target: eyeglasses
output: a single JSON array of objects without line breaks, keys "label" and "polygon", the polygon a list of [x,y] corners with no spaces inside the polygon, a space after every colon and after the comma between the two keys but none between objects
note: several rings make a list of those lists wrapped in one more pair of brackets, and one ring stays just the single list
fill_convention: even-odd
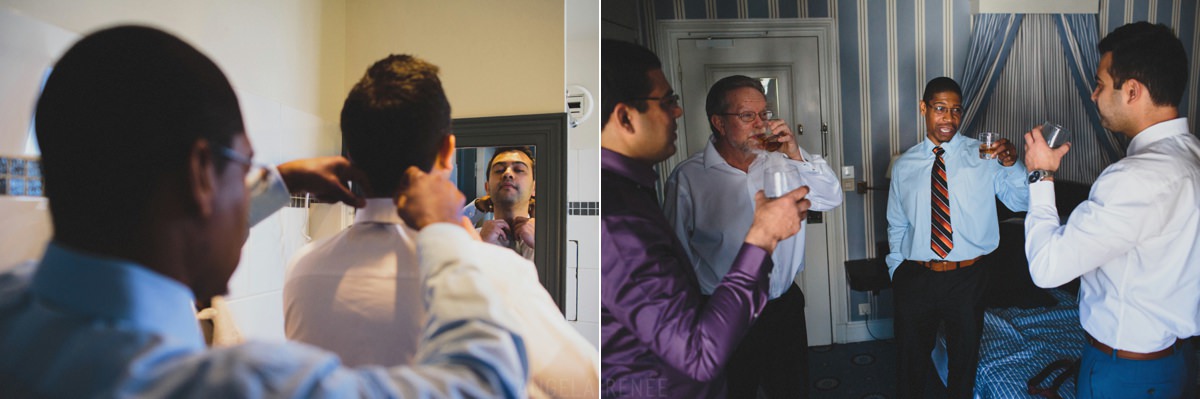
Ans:
[{"label": "eyeglasses", "polygon": [[219,155],[229,160],[245,165],[249,166],[244,182],[247,192],[253,195],[258,193],[267,189],[268,185],[271,165],[255,161],[227,147],[218,147]]},{"label": "eyeglasses", "polygon": [[940,105],[931,107],[935,115],[942,116],[946,115],[948,112],[955,117],[962,117],[964,110],[960,107],[956,107],[952,108]]},{"label": "eyeglasses", "polygon": [[774,116],[773,112],[769,110],[756,113],[751,111],[749,111],[738,113],[717,113],[720,115],[726,115],[735,116],[743,122],[749,123],[754,122],[756,118],[760,118],[765,121],[772,119]]},{"label": "eyeglasses", "polygon": [[670,94],[665,96],[657,97],[646,97],[630,99],[633,101],[646,100],[653,100],[660,101],[660,104],[665,107],[668,108],[674,107],[678,105],[680,98],[680,94]]}]

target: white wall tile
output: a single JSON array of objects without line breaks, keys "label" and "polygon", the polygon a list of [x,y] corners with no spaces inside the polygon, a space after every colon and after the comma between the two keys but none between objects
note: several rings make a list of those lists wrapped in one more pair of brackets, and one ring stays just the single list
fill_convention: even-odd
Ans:
[{"label": "white wall tile", "polygon": [[569,220],[574,228],[571,238],[580,241],[580,263],[579,267],[586,269],[599,269],[600,249],[600,234],[599,232],[600,216],[571,216]]},{"label": "white wall tile", "polygon": [[279,146],[275,144],[279,141],[279,126],[281,122],[281,105],[277,102],[265,98],[245,90],[239,90],[237,93],[243,116],[247,136],[255,151],[255,159],[260,161],[274,163],[281,157]]},{"label": "white wall tile", "polygon": [[593,147],[581,149],[575,152],[580,167],[574,181],[579,189],[578,193],[582,201],[600,201],[599,188],[600,183],[599,181],[600,171],[599,164],[599,148]]},{"label": "white wall tile", "polygon": [[589,342],[595,347],[599,349],[599,324],[591,322],[584,322],[571,322],[570,324]]},{"label": "white wall tile", "polygon": [[237,269],[230,280],[228,298],[233,299],[244,298],[276,290],[281,290],[283,285],[283,270],[286,259],[282,257],[281,222],[282,216],[278,213],[267,218],[251,229],[249,238],[243,246],[241,259]]},{"label": "white wall tile", "polygon": [[0,148],[0,155],[12,156],[25,154],[25,144],[40,83],[48,68],[78,35],[48,23],[26,16],[7,7],[0,6],[0,105]]},{"label": "white wall tile", "polygon": [[300,246],[306,242],[302,235],[304,223],[307,216],[302,208],[285,208],[261,222],[251,230],[250,237],[243,246],[241,262],[230,281],[228,298],[232,300],[244,298],[282,289],[286,263]]},{"label": "white wall tile", "polygon": [[285,341],[282,295],[282,290],[275,290],[248,297],[228,300],[227,305],[235,323],[244,339],[251,340]]},{"label": "white wall tile", "polygon": [[579,291],[579,311],[578,320],[584,322],[599,323],[599,279],[600,273],[598,269],[579,269],[580,280]]},{"label": "white wall tile", "polygon": [[580,195],[581,188],[579,187],[584,183],[579,182],[578,178],[580,167],[580,158],[577,150],[568,150],[567,151],[567,175],[566,177],[568,190],[567,197],[568,202],[582,202],[587,200]]}]

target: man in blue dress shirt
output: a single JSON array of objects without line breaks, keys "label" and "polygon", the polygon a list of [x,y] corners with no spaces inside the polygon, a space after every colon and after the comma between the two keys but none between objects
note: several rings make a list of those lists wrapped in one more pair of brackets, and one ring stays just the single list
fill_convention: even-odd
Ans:
[{"label": "man in blue dress shirt", "polygon": [[345,369],[333,354],[300,344],[261,342],[207,351],[192,309],[194,300],[224,293],[239,260],[242,245],[248,235],[249,197],[262,180],[246,136],[235,92],[217,66],[194,48],[169,34],[149,28],[124,26],[89,34],[69,49],[55,65],[37,105],[36,126],[55,235],[40,262],[22,265],[0,276],[0,396],[73,398],[92,397],[524,397],[528,372],[522,344],[491,286],[481,283],[476,245],[485,246],[456,223],[464,198],[443,175],[410,168],[407,175],[408,189],[399,201],[399,213],[418,228],[424,298],[430,317],[414,367]]},{"label": "man in blue dress shirt", "polygon": [[676,119],[683,114],[677,98],[662,72],[657,56],[641,46],[613,40],[602,41],[602,118],[601,183],[603,187],[601,212],[602,266],[601,315],[602,343],[602,397],[702,398],[725,397],[724,366],[767,302],[772,252],[779,241],[795,234],[810,203],[804,198],[808,190],[803,187],[768,202],[761,191],[757,192],[754,220],[729,271],[708,299],[704,301],[691,263],[660,207],[654,190],[656,175],[652,166],[675,153]]},{"label": "man in blue dress shirt", "polygon": [[927,130],[925,139],[902,154],[894,163],[888,201],[888,235],[890,251],[886,258],[895,291],[895,331],[898,347],[898,396],[902,398],[924,398],[923,388],[933,369],[931,355],[939,322],[944,322],[949,363],[948,392],[951,398],[972,398],[984,309],[980,300],[984,286],[988,255],[999,246],[999,229],[995,200],[997,196],[1012,211],[1024,211],[1029,206],[1025,167],[1018,161],[1012,144],[1001,138],[993,147],[997,159],[980,159],[980,141],[957,134],[963,110],[959,85],[950,78],[940,77],[930,81],[925,88],[920,106]]}]

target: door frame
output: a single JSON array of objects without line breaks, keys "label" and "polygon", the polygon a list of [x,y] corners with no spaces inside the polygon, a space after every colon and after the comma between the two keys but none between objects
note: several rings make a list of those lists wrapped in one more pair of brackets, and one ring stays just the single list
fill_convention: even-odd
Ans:
[{"label": "door frame", "polygon": [[[822,110],[822,119],[829,127],[829,134],[824,140],[830,148],[826,159],[835,174],[840,173],[843,163],[842,117],[841,108],[837,26],[833,18],[806,18],[802,19],[682,20],[657,20],[654,29],[654,49],[662,61],[664,74],[673,87],[681,88],[682,84],[678,42],[682,39],[707,38],[727,38],[813,36],[819,41],[821,101],[828,106]],[[829,255],[829,288],[833,343],[847,343],[850,321],[848,315],[848,288],[844,266],[847,256],[845,206],[840,206],[825,214],[828,241],[826,251]],[[679,151],[658,165],[660,181],[665,181],[674,167],[685,160],[695,149],[688,148]],[[703,112],[703,104],[684,104],[694,112]],[[819,126],[812,130],[820,132]],[[679,129],[686,129],[682,123]]]}]

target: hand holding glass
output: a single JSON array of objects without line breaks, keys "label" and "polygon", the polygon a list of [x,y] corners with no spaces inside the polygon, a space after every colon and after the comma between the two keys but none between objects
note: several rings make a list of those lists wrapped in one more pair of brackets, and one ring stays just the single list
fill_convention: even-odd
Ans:
[{"label": "hand holding glass", "polygon": [[1042,126],[1042,134],[1047,144],[1051,148],[1058,148],[1070,138],[1070,131],[1057,124],[1047,121]]},{"label": "hand holding glass", "polygon": [[790,165],[772,165],[765,168],[764,173],[764,193],[766,197],[772,199],[777,198],[802,186],[801,177],[800,172]]},{"label": "hand holding glass", "polygon": [[995,159],[999,148],[996,143],[1000,137],[998,133],[992,132],[984,132],[979,135],[980,146],[979,147],[979,155],[981,159]]},{"label": "hand holding glass", "polygon": [[765,111],[765,116],[763,119],[763,128],[755,130],[755,138],[759,140],[764,150],[769,152],[778,151],[782,144],[779,140],[779,136],[772,133],[770,126],[770,122],[774,116],[772,111]]}]

